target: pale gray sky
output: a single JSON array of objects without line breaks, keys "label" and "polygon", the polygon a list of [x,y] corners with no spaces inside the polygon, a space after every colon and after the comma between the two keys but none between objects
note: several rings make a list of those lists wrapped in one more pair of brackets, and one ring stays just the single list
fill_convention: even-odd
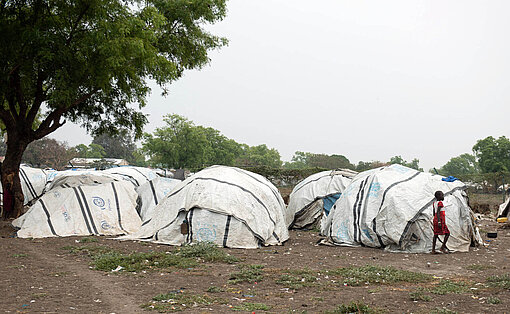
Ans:
[{"label": "pale gray sky", "polygon": [[[170,86],[170,93],[165,99],[155,87],[144,112],[148,114],[150,123],[145,128],[149,132],[163,125],[162,116],[169,113],[184,115],[197,124],[215,128],[234,140],[251,145],[266,144],[277,149],[285,160],[289,160],[295,151],[345,155],[352,162],[376,160],[385,161],[398,154],[408,161],[417,157],[425,170],[443,165],[452,157],[469,152],[477,140],[490,136],[510,136],[510,45],[508,39],[510,35],[510,1],[487,1],[363,1],[229,0],[227,19],[210,27],[212,33],[229,38],[229,46],[211,53],[211,64],[200,71],[188,71],[183,78]],[[66,141],[71,145],[90,142],[90,138],[77,126],[66,125],[51,136]]]}]

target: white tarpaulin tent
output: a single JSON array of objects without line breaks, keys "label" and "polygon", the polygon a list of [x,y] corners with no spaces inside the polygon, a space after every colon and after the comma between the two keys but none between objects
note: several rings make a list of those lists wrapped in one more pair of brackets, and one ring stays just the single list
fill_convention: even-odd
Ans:
[{"label": "white tarpaulin tent", "polygon": [[22,216],[12,222],[13,226],[19,228],[18,237],[25,238],[31,237],[36,238],[58,236],[89,235],[112,235],[127,234],[137,231],[142,223],[135,208],[137,195],[132,184],[126,181],[113,182],[108,183],[70,187],[57,187],[46,193]]},{"label": "white tarpaulin tent", "polygon": [[123,176],[127,180],[133,183],[137,187],[142,185],[157,177],[157,175],[155,172],[148,168],[129,166],[124,166],[120,167],[115,167],[104,170],[102,172],[110,174],[115,174]]},{"label": "white tarpaulin tent", "polygon": [[93,170],[83,171],[65,170],[67,171],[59,171],[55,173],[52,177],[51,181],[48,182],[45,191],[49,191],[56,188],[61,187],[74,187],[86,185],[95,185],[100,184],[109,183],[113,181],[119,181],[124,180],[124,177],[118,175],[106,173],[102,171],[97,171]]},{"label": "white tarpaulin tent", "polygon": [[155,207],[161,202],[164,197],[172,191],[175,186],[182,182],[181,180],[159,177],[157,177],[152,180],[136,188],[136,192],[138,193],[140,201],[138,211],[140,216],[143,222],[151,217]]},{"label": "white tarpaulin tent", "polygon": [[346,169],[339,169],[337,170],[320,172],[312,175],[306,178],[295,186],[289,197],[289,202],[286,213],[286,223],[288,227],[298,229],[312,227],[323,215],[323,213],[328,214],[331,207],[336,200],[358,172]]},{"label": "white tarpaulin tent", "polygon": [[448,182],[443,181],[441,176],[421,172],[399,165],[392,165],[364,172],[357,175],[346,189],[332,208],[322,232],[328,238],[323,242],[339,245],[376,247],[380,248],[384,247],[390,251],[413,252],[427,252],[431,250],[433,234],[432,223],[432,205],[435,191],[440,190],[445,194],[446,219],[451,235],[447,245],[451,250],[465,252],[469,250],[469,246],[473,243],[480,243],[481,239],[474,223],[474,216],[467,203],[467,198],[465,193],[466,185],[460,181]]},{"label": "white tarpaulin tent", "polygon": [[284,219],[284,202],[276,187],[263,177],[257,174],[237,168],[222,166],[212,166],[189,177],[177,185],[154,210],[151,218],[144,222],[140,231],[123,239],[142,239],[155,242],[176,245],[205,241],[209,241],[225,247],[240,248],[256,248],[262,245],[279,245],[288,239],[288,232]]},{"label": "white tarpaulin tent", "polygon": [[24,196],[24,205],[35,199],[41,196],[44,192],[47,180],[47,176],[51,173],[56,172],[53,170],[48,170],[46,171],[42,169],[34,168],[22,165],[20,168],[20,174],[19,172],[22,187],[22,191]]},{"label": "white tarpaulin tent", "polygon": [[499,206],[498,217],[498,218],[503,217],[510,217],[510,198],[508,198],[504,203]]}]

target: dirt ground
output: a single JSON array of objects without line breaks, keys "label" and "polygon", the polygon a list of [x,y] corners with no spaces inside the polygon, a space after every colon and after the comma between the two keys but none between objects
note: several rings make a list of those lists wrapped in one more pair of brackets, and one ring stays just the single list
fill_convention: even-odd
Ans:
[{"label": "dirt ground", "polygon": [[[210,304],[175,304],[175,310],[197,313],[228,312],[249,308],[249,312],[310,313],[333,311],[341,304],[359,301],[373,309],[389,313],[401,312],[410,313],[504,313],[509,311],[510,291],[502,288],[494,288],[487,285],[488,276],[510,274],[510,230],[499,230],[497,239],[484,243],[488,246],[473,249],[468,253],[454,253],[445,255],[388,253],[378,249],[317,246],[318,234],[312,231],[291,231],[289,240],[284,246],[263,248],[255,250],[222,249],[242,260],[237,263],[202,263],[197,267],[185,269],[168,268],[134,273],[97,271],[91,265],[91,259],[87,254],[71,253],[63,247],[101,246],[124,252],[149,252],[154,251],[171,252],[178,248],[162,245],[127,241],[123,242],[99,237],[89,243],[81,243],[83,237],[35,239],[14,238],[14,230],[4,221],[0,227],[0,311],[7,313],[132,313],[151,312],[141,306],[149,303],[156,295],[176,291],[189,295],[208,296],[223,301]],[[343,283],[341,279],[328,275],[329,270],[341,267],[366,265],[392,266],[399,269],[434,275],[433,280],[426,283],[411,282],[391,284],[362,284],[358,286]],[[257,282],[229,283],[230,274],[238,271],[240,264],[263,265],[263,278]],[[276,282],[284,272],[304,270],[316,277],[312,286],[294,288]],[[432,293],[428,289],[446,279],[467,285],[464,291],[442,294]],[[492,220],[481,220],[481,228],[486,231],[494,231],[499,226]],[[263,304],[262,310],[251,310],[251,304]],[[410,295],[418,292],[418,300],[414,302]]]}]

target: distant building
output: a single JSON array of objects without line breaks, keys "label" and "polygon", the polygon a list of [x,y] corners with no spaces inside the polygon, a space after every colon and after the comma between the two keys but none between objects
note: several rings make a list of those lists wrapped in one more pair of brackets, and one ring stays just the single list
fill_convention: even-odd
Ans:
[{"label": "distant building", "polygon": [[103,164],[108,164],[114,166],[125,166],[130,164],[124,159],[110,158],[73,158],[73,159],[69,161],[68,165],[65,167],[70,168],[90,168],[94,166],[94,165]]}]

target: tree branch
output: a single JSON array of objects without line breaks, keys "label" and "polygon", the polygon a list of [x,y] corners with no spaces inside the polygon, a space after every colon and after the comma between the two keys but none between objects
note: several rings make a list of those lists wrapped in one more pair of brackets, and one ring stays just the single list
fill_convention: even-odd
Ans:
[{"label": "tree branch", "polygon": [[46,96],[43,89],[43,83],[45,79],[45,75],[39,70],[37,79],[35,96],[34,99],[33,103],[26,117],[27,123],[31,124],[32,125],[39,110]]},{"label": "tree branch", "polygon": [[86,13],[90,7],[90,4],[87,4],[83,10],[81,11],[73,25],[71,26],[71,30],[68,38],[66,42],[66,45],[69,45],[75,33],[77,27],[79,23]]},{"label": "tree branch", "polygon": [[20,90],[21,86],[19,74],[19,65],[18,65],[12,69],[9,74],[9,90],[7,93],[7,101],[11,115],[17,121],[19,117],[15,104],[17,99],[19,101],[24,99]]},{"label": "tree branch", "polygon": [[64,113],[74,108],[83,102],[87,100],[94,94],[99,90],[95,89],[84,95],[79,98],[69,106],[65,107],[60,107],[55,109],[46,117],[38,128],[33,133],[34,138],[39,139],[43,137],[65,124],[65,120],[60,124],[60,119]]}]

